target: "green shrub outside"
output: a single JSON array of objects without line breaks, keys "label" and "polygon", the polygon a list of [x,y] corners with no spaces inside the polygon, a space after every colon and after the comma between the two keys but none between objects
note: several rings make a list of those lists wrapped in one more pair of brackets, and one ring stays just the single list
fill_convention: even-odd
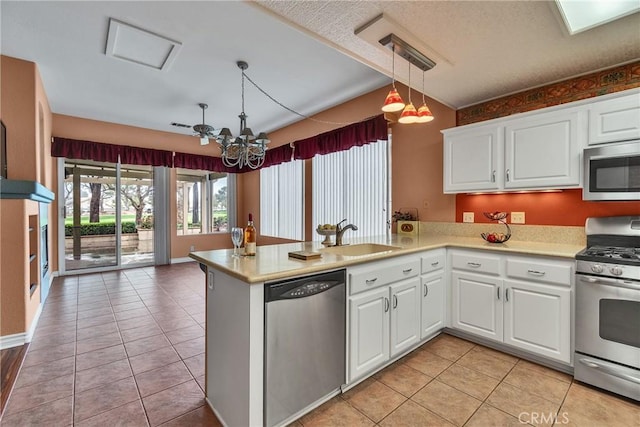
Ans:
[{"label": "green shrub outside", "polygon": [[[96,235],[115,235],[115,222],[102,222],[100,223],[95,223],[81,224],[81,236]],[[135,222],[122,222],[122,234],[131,234],[137,232]],[[65,225],[65,236],[71,237],[72,235],[73,225]]]}]

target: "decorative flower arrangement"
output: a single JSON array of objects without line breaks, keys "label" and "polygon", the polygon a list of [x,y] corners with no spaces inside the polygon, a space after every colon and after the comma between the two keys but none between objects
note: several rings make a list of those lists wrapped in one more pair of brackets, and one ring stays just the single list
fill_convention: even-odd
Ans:
[{"label": "decorative flower arrangement", "polygon": [[415,221],[416,219],[414,215],[410,212],[395,211],[392,215],[393,220],[397,222],[398,221]]}]

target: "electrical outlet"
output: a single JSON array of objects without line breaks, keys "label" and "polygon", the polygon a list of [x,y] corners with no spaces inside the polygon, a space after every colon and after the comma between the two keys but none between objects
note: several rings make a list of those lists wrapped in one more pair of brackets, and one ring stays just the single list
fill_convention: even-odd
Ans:
[{"label": "electrical outlet", "polygon": [[463,212],[463,222],[466,223],[474,223],[474,212]]},{"label": "electrical outlet", "polygon": [[195,250],[195,245],[191,245],[190,248],[190,252],[196,251]]},{"label": "electrical outlet", "polygon": [[514,224],[525,224],[525,212],[511,212],[511,223]]},{"label": "electrical outlet", "polygon": [[428,208],[428,202],[427,200],[423,200],[423,208]]}]

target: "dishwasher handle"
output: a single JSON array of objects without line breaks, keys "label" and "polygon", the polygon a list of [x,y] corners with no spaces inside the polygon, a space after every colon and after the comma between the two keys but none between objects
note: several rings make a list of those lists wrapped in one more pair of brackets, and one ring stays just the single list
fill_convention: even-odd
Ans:
[{"label": "dishwasher handle", "polygon": [[346,281],[344,269],[334,272],[326,273],[280,282],[266,283],[264,286],[264,301],[267,303],[282,300],[287,300],[310,297],[317,294],[324,292],[341,285],[346,289],[345,285]]}]

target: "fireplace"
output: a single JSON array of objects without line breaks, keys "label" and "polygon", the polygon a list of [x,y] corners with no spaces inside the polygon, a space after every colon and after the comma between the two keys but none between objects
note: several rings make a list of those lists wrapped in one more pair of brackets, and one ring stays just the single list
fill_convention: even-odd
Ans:
[{"label": "fireplace", "polygon": [[51,278],[49,266],[49,217],[48,213],[50,205],[45,203],[39,203],[39,216],[40,238],[40,247],[39,258],[41,277],[40,284],[41,282],[41,302],[44,303],[49,292]]}]

